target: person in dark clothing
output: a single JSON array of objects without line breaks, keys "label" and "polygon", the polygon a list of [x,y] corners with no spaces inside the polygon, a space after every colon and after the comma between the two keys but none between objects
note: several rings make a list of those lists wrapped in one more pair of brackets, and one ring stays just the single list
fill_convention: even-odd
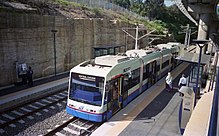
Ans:
[{"label": "person in dark clothing", "polygon": [[33,71],[30,66],[29,69],[27,72],[27,76],[28,84],[29,86],[33,86],[33,78],[32,80]]},{"label": "person in dark clothing", "polygon": [[27,74],[22,74],[24,75],[20,75],[20,76],[22,79],[22,84],[27,84]]},{"label": "person in dark clothing", "polygon": [[201,76],[201,87],[204,88],[206,87],[208,76],[207,72],[203,72],[203,74]]}]

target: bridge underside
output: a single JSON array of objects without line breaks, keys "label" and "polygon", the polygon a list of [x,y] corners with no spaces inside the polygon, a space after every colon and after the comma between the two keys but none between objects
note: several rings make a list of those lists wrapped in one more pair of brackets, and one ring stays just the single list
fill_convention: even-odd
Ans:
[{"label": "bridge underside", "polygon": [[[198,25],[198,35],[197,39],[200,40],[208,40],[212,41],[209,45],[204,48],[204,52],[212,50],[212,45],[214,46],[213,50],[215,50],[217,47],[218,49],[219,41],[216,39],[219,39],[219,18],[216,12],[217,5],[219,2],[219,0],[174,0],[174,1],[181,10],[189,19]],[[196,52],[199,52],[199,48],[197,48]]]}]

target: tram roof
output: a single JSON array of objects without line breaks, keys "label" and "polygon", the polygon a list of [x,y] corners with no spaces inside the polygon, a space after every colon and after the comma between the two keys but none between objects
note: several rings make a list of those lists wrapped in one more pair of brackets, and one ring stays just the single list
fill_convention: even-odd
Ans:
[{"label": "tram roof", "polygon": [[72,72],[82,74],[95,76],[104,77],[107,75],[111,68],[112,67],[106,67],[96,66],[98,65],[93,66],[90,64],[86,66],[84,66],[78,65],[73,68],[73,70],[72,68],[70,72]]},{"label": "tram roof", "polygon": [[129,60],[130,59],[126,56],[112,55],[106,55],[104,56],[100,56],[95,58],[95,64],[103,66],[113,66],[123,61]]},{"label": "tram roof", "polygon": [[140,57],[145,56],[155,51],[154,49],[147,50],[139,49],[132,49],[134,50],[130,50],[126,51],[126,55],[130,57],[133,57],[137,55]]},{"label": "tram roof", "polygon": [[[187,62],[192,63],[198,63],[199,58],[199,54],[198,53],[184,52],[186,53],[182,54],[176,58],[176,59]],[[201,57],[201,63],[199,64],[204,65],[210,62],[210,55],[208,55],[202,54]]]},{"label": "tram roof", "polygon": [[172,48],[177,47],[183,44],[173,42],[169,42],[165,44],[159,44],[156,46],[160,49],[174,49]]}]

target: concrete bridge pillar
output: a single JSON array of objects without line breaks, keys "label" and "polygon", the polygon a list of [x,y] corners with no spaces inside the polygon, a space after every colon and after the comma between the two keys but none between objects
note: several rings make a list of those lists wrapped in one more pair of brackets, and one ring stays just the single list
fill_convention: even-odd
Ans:
[{"label": "concrete bridge pillar", "polygon": [[208,50],[207,48],[208,52],[214,51],[212,52],[216,51],[214,49],[214,46],[212,49],[213,44],[212,46],[212,42],[215,42],[216,38],[215,40],[216,36],[217,30],[217,24],[215,23],[211,23],[213,24],[209,25],[209,39],[211,42],[208,46]]},{"label": "concrete bridge pillar", "polygon": [[[208,39],[208,25],[210,24],[209,15],[210,14],[200,14],[199,19],[198,34],[198,35],[197,39],[200,40],[204,40]],[[207,46],[205,46],[203,50],[203,52],[206,52],[207,48]],[[200,49],[198,48],[197,47],[196,52],[199,53]]]}]

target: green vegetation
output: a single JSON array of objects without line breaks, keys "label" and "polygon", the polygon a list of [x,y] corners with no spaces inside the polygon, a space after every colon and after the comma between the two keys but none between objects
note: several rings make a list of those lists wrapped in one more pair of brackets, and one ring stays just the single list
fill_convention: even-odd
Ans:
[{"label": "green vegetation", "polygon": [[159,34],[164,34],[164,33],[166,30],[166,24],[161,21],[156,20],[154,21],[143,21],[143,22],[147,29],[148,28],[150,30],[156,30],[156,33]]},{"label": "green vegetation", "polygon": [[[151,21],[134,18],[126,14],[120,14],[120,16],[114,16],[116,20],[117,19],[121,21],[127,22],[131,24],[139,23],[145,25],[147,29],[152,30],[156,30],[157,35],[158,34],[164,34],[167,30],[171,33],[173,33],[176,40],[183,41],[184,35],[180,35],[177,33],[180,29],[180,25],[185,25],[190,21],[179,21],[179,19],[182,20],[186,20],[186,19],[177,8],[173,6],[168,8],[164,6],[162,2],[155,2],[152,0],[147,0],[143,2],[140,0],[133,1],[127,0],[113,0],[110,2],[113,2],[119,5],[129,9],[143,16],[148,16]],[[83,5],[79,5],[79,4],[72,2],[67,1],[69,0],[53,0],[56,2],[64,6],[76,7],[80,7],[83,10],[88,10],[92,12],[96,15],[98,16],[102,16],[103,15],[103,11],[99,8],[89,8]],[[106,15],[110,17],[110,14]]]},{"label": "green vegetation", "polygon": [[180,42],[184,42],[184,38],[185,34],[179,34],[178,32],[182,31],[181,26],[185,26],[188,24],[190,24],[190,26],[194,26],[194,24],[187,18],[183,15],[175,5],[168,7],[167,8],[164,4],[164,1],[160,0],[143,0],[145,1],[139,0],[112,0],[112,2],[121,6],[127,8],[132,11],[143,16],[147,16],[151,21],[150,22],[148,21],[140,20],[140,22],[137,20],[136,19],[137,22],[145,24],[146,27],[151,30],[151,29],[155,29],[158,31],[156,32],[160,34],[164,33],[161,31],[165,31],[168,30],[170,34],[171,33],[172,33],[175,39]]},{"label": "green vegetation", "polygon": [[101,11],[102,12],[100,8],[92,8],[91,11],[95,13],[97,15],[101,15]]},{"label": "green vegetation", "polygon": [[[144,24],[148,30],[156,30],[157,35],[158,34],[166,34],[166,32],[173,34],[174,38],[178,41],[180,42],[184,42],[184,38],[185,34],[179,34],[178,32],[182,31],[181,26],[185,26],[189,23],[191,27],[195,25],[190,21],[180,12],[178,8],[174,5],[170,7],[165,7],[164,2],[163,0],[112,0],[108,0],[108,2],[112,2],[118,5],[128,9],[144,17],[148,17],[150,21],[142,19],[139,19],[124,13],[120,12],[114,12],[111,10],[105,11],[99,8],[92,8],[67,0],[37,0],[39,1],[31,0],[13,0],[23,3],[31,4],[33,7],[38,5],[39,9],[42,7],[43,10],[48,10],[48,11],[49,12],[45,11],[50,14],[51,12],[50,10],[54,8],[54,7],[59,8],[66,11],[67,12],[72,12],[72,10],[76,10],[77,11],[73,14],[78,14],[79,18],[81,16],[80,15],[84,17],[92,17],[105,18],[114,19],[132,24],[137,24],[135,23]],[[52,13],[56,11],[52,10]],[[51,7],[49,8],[46,7]]]},{"label": "green vegetation", "polygon": [[170,7],[163,7],[161,10],[157,15],[156,19],[158,19],[162,21],[165,25],[166,28],[172,33],[173,33],[174,36],[176,40],[182,42],[183,44],[184,40],[185,34],[180,34],[178,33],[182,31],[181,25],[182,26],[187,26],[185,25],[190,24],[190,26],[194,26],[194,24],[181,13],[178,8],[174,5]]},{"label": "green vegetation", "polygon": [[55,2],[63,6],[67,6],[76,7],[81,7],[81,5],[77,3],[68,1],[69,0],[49,0]]}]

